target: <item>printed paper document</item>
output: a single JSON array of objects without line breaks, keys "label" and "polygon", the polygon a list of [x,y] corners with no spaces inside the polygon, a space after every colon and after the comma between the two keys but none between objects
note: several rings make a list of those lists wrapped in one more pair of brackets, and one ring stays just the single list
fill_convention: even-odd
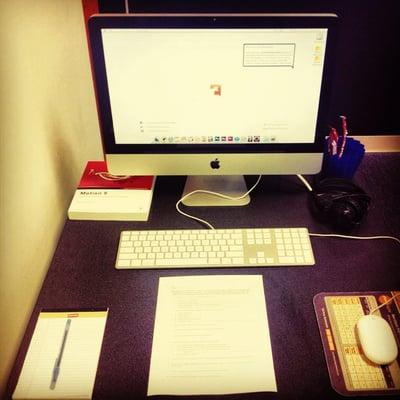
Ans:
[{"label": "printed paper document", "polygon": [[176,395],[221,394],[272,391],[277,391],[268,324],[262,275],[219,275],[212,276],[160,277],[159,284],[148,389],[148,395],[172,394]]},{"label": "printed paper document", "polygon": [[13,399],[63,399],[67,398],[82,399],[91,398],[96,374],[107,315],[107,311],[93,311],[91,312],[41,312],[38,319],[17,385],[13,395]]}]

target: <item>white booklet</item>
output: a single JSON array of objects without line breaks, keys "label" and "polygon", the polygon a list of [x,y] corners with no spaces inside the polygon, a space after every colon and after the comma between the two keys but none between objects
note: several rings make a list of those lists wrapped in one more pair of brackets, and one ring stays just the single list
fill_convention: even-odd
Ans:
[{"label": "white booklet", "polygon": [[69,219],[74,220],[135,221],[147,221],[149,216],[152,200],[154,188],[154,183],[151,189],[138,190],[134,189],[77,189],[71,202],[68,212]]},{"label": "white booklet", "polygon": [[219,275],[210,276],[160,277],[159,284],[148,389],[148,395],[193,395],[243,393],[268,391],[277,392],[262,275]]},{"label": "white booklet", "polygon": [[40,312],[18,382],[12,397],[14,399],[87,399],[91,398],[94,385],[108,310],[84,312]]}]

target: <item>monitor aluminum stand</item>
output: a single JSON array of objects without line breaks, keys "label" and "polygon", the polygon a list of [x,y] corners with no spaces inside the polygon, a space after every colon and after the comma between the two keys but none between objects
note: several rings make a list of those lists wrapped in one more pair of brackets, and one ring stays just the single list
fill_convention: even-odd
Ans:
[{"label": "monitor aluminum stand", "polygon": [[236,199],[228,199],[208,193],[201,192],[195,193],[182,201],[184,205],[189,206],[243,206],[249,204],[250,200],[250,195],[243,196],[248,190],[243,176],[222,175],[214,176],[210,175],[198,176],[188,176],[183,193],[183,197],[191,192],[198,190],[201,191],[210,191],[226,195]]}]

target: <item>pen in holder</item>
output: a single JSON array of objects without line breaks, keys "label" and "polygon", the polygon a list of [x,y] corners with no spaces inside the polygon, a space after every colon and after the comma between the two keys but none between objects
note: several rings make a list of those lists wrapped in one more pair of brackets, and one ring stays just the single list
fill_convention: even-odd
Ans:
[{"label": "pen in holder", "polygon": [[335,128],[331,128],[330,134],[326,141],[325,145],[323,161],[320,176],[322,178],[341,178],[351,180],[358,168],[362,160],[365,153],[365,147],[361,142],[347,136],[347,124],[346,117],[341,116],[343,133],[340,137]]}]

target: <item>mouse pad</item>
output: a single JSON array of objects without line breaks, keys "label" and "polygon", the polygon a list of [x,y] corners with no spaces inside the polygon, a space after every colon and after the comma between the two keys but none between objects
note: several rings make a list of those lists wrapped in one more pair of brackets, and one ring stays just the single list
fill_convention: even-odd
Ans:
[{"label": "mouse pad", "polygon": [[[355,327],[358,318],[386,301],[398,292],[389,292],[320,293],[316,295],[313,300],[314,305],[332,387],[343,396],[364,395],[400,395],[400,351],[396,360],[389,365],[382,366],[371,363],[364,355],[356,336]],[[400,345],[400,295],[374,313],[379,315],[388,321],[394,333],[398,346]]]}]

